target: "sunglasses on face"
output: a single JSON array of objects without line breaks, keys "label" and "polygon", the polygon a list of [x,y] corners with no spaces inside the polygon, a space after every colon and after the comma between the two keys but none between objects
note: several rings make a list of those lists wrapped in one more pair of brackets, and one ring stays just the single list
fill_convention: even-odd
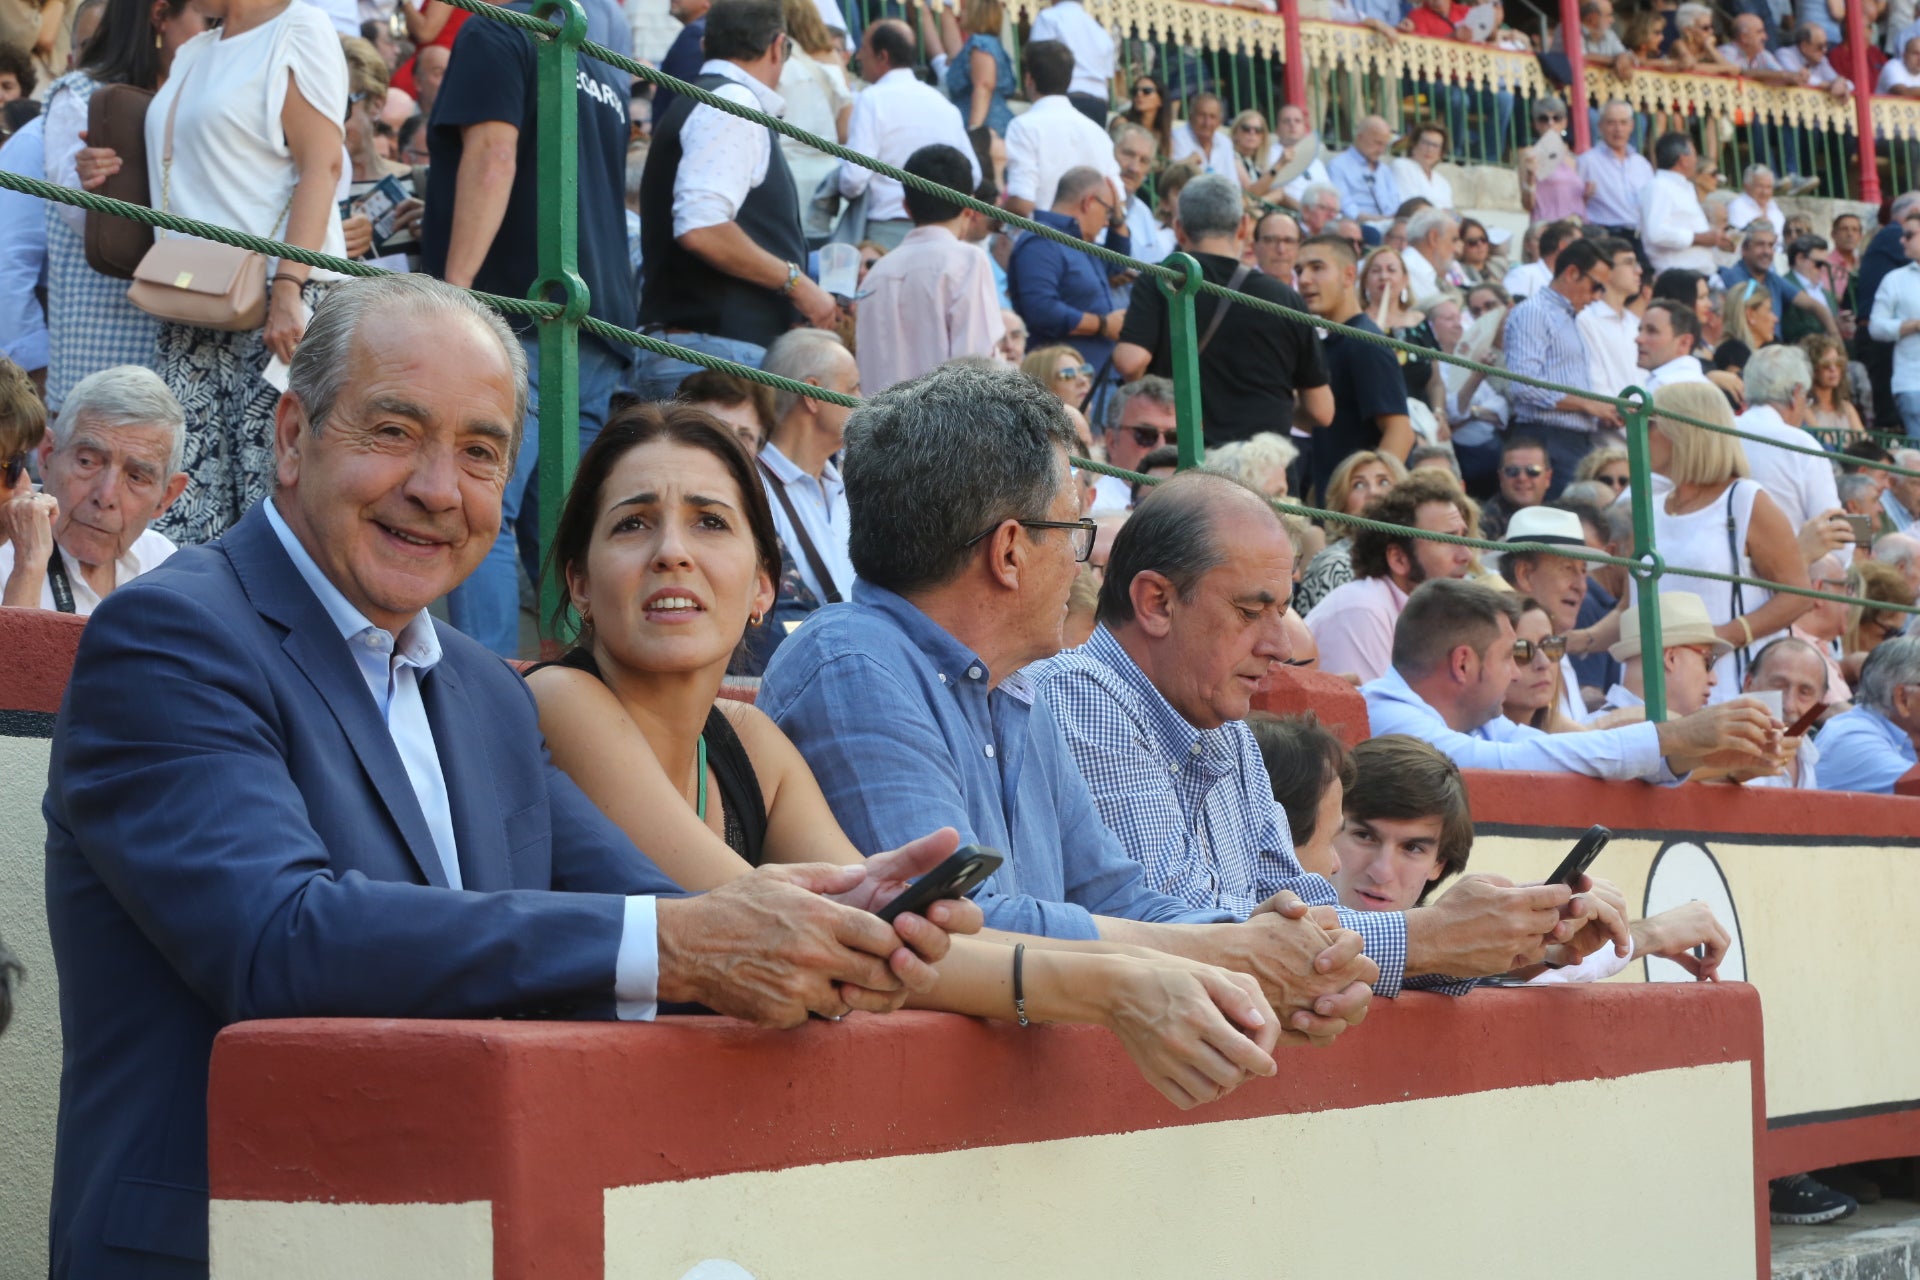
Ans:
[{"label": "sunglasses on face", "polygon": [[1134,426],[1126,429],[1130,432],[1133,440],[1137,447],[1145,449],[1177,445],[1177,429],[1157,429],[1150,426]]},{"label": "sunglasses on face", "polygon": [[1265,132],[1265,126],[1254,123],[1244,123],[1236,126],[1236,131],[1248,133],[1261,133]]},{"label": "sunglasses on face", "polygon": [[1509,479],[1516,479],[1524,475],[1529,478],[1538,479],[1545,473],[1545,468],[1539,465],[1510,465],[1502,467],[1502,474]]},{"label": "sunglasses on face", "polygon": [[1159,91],[1155,86],[1148,84],[1141,84],[1133,87],[1132,92],[1133,96],[1141,96],[1146,95],[1159,96]]},{"label": "sunglasses on face", "polygon": [[1053,375],[1054,379],[1060,381],[1069,381],[1082,378],[1091,379],[1095,373],[1095,369],[1089,365],[1082,364],[1077,366],[1070,366],[1056,370]]},{"label": "sunglasses on face", "polygon": [[1521,665],[1530,665],[1536,654],[1551,662],[1557,662],[1565,655],[1568,640],[1565,635],[1547,637],[1537,641],[1517,638],[1514,643],[1514,660]]},{"label": "sunglasses on face", "polygon": [[1564,122],[1568,119],[1565,113],[1548,113],[1535,116],[1535,124],[1542,124],[1560,122]]},{"label": "sunglasses on face", "polygon": [[1606,476],[1602,475],[1594,478],[1600,482],[1618,490],[1624,490],[1629,486],[1630,478],[1623,476]]},{"label": "sunglasses on face", "polygon": [[1484,246],[1489,243],[1488,239],[1484,237],[1471,238],[1463,237],[1461,242],[1463,248],[1475,248]]}]

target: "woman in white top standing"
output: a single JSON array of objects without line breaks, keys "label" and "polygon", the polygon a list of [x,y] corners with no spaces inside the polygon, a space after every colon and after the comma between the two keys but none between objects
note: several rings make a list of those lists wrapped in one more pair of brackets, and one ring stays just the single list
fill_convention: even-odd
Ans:
[{"label": "woman in white top standing", "polygon": [[[812,0],[785,0],[783,10],[790,39],[789,56],[781,70],[777,89],[787,105],[784,118],[797,127],[844,144],[853,97],[843,65],[844,49],[826,26]],[[808,235],[824,237],[832,231],[832,219],[814,205],[813,196],[824,180],[838,173],[839,159],[782,134],[778,141],[793,178],[803,224]]]},{"label": "woman in white top standing", "polygon": [[[337,36],[324,12],[299,0],[200,0],[201,7],[223,25],[182,45],[145,121],[153,204],[170,212],[334,255],[345,256],[337,198],[342,181],[349,70]],[[229,333],[167,322],[160,327],[158,371],[187,411],[186,492],[161,521],[175,542],[202,542],[219,535],[270,490],[273,473],[273,411],[279,392],[261,376],[271,358],[289,361],[330,275],[289,261],[269,263],[267,315],[263,329]],[[169,114],[174,116],[172,162],[163,161]]]},{"label": "woman in white top standing", "polygon": [[1662,410],[1731,428],[1735,425],[1725,396],[1709,382],[1673,383],[1655,390],[1648,442],[1651,470],[1673,482],[1671,489],[1654,497],[1655,545],[1670,568],[1659,580],[1659,591],[1692,592],[1704,600],[1718,636],[1734,648],[1715,664],[1716,685],[1709,701],[1717,702],[1739,696],[1746,662],[1772,636],[1783,633],[1814,604],[1808,598],[1688,575],[1680,566],[1734,574],[1804,588],[1809,586],[1806,562],[1787,518],[1751,475],[1739,438],[1667,419]]}]

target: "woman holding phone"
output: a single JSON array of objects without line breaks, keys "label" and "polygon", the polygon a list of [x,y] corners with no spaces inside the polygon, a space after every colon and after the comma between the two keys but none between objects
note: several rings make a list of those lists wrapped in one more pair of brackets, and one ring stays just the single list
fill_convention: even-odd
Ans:
[{"label": "woman holding phone", "polygon": [[[764,863],[857,863],[863,855],[846,839],[800,753],[764,712],[719,695],[728,660],[771,605],[781,555],[767,500],[752,463],[729,430],[701,410],[673,403],[638,403],[615,414],[582,460],[556,532],[552,558],[582,629],[578,643],[563,659],[535,668],[528,677],[555,762],[669,875],[690,891],[708,890]],[[1271,1075],[1280,1025],[1253,978],[1143,950],[990,933],[954,939],[937,987],[917,1006],[1000,1019],[1013,1018],[1013,943],[1024,944],[1024,1005],[1029,1020],[1096,1023],[1112,1028],[1149,1082],[1183,1109],[1221,1096],[1253,1075]]]}]

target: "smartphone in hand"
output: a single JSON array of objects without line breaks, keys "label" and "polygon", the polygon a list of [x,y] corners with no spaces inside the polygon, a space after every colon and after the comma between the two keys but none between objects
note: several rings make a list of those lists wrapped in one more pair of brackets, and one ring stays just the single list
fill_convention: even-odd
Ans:
[{"label": "smartphone in hand", "polygon": [[961,848],[874,913],[884,921],[890,922],[903,913],[923,914],[935,901],[963,897],[986,880],[1003,863],[1003,856],[996,851],[977,845],[969,845]]}]

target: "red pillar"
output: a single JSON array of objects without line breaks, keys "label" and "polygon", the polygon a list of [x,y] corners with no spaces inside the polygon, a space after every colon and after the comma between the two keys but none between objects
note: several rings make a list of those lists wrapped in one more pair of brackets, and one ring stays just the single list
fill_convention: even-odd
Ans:
[{"label": "red pillar", "polygon": [[[1306,69],[1302,47],[1302,38],[1300,26],[1300,10],[1298,0],[1281,0],[1281,11],[1284,21],[1284,40],[1285,62],[1284,90],[1286,102],[1308,111]],[[1310,121],[1310,126],[1318,130],[1317,123]]]},{"label": "red pillar", "polygon": [[1591,132],[1588,112],[1584,39],[1579,14],[1580,0],[1560,0],[1563,46],[1568,58],[1571,81],[1568,103],[1575,153],[1583,153],[1591,146]]},{"label": "red pillar", "polygon": [[1866,23],[1862,6],[1850,3],[1846,8],[1847,39],[1851,65],[1845,70],[1855,87],[1855,104],[1857,115],[1858,150],[1861,178],[1861,200],[1877,205],[1882,199],[1877,171],[1874,128],[1871,105],[1873,85],[1869,69]]}]

